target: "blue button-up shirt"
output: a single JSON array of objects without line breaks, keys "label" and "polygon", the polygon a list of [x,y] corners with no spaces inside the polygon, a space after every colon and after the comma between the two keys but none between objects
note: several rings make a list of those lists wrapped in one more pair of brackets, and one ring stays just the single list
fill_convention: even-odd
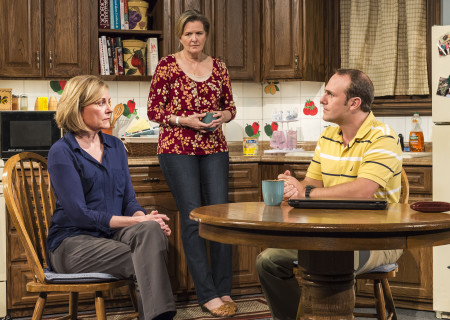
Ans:
[{"label": "blue button-up shirt", "polygon": [[52,251],[56,249],[65,238],[80,235],[90,235],[96,237],[111,237],[115,231],[110,228],[110,220],[113,215],[120,216],[131,216],[138,211],[146,212],[138,203],[132,186],[125,149],[121,141],[113,136],[100,134],[104,148],[101,164],[80,147],[73,134],[68,133],[51,147],[48,157],[48,169],[52,185],[57,199],[56,208],[53,214],[47,241],[47,248]]}]

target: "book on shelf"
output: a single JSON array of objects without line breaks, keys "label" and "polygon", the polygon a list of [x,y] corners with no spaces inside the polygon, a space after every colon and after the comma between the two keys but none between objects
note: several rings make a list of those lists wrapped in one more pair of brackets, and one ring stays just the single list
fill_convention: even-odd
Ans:
[{"label": "book on shelf", "polygon": [[120,0],[120,13],[121,29],[123,30],[127,30],[129,29],[128,16],[128,1],[126,0]]},{"label": "book on shelf", "polygon": [[115,38],[116,42],[117,57],[118,65],[118,74],[120,75],[124,75],[124,68],[123,57],[123,53],[122,42],[121,37],[117,37]]},{"label": "book on shelf", "polygon": [[114,6],[113,10],[114,14],[114,29],[121,29],[120,11],[120,0],[113,0],[114,2]]},{"label": "book on shelf", "polygon": [[100,37],[98,38],[99,42],[99,69],[100,75],[104,75],[105,74],[104,59],[104,55],[102,42],[102,38]]},{"label": "book on shelf", "polygon": [[108,0],[110,5],[109,6],[110,25],[110,29],[115,29],[115,24],[114,17],[115,19],[114,10],[114,0]]},{"label": "book on shelf", "polygon": [[124,13],[124,0],[119,0],[119,4],[120,18],[120,29],[124,30],[125,26]]},{"label": "book on shelf", "polygon": [[98,0],[99,12],[99,28],[102,29],[110,29],[110,5],[109,0]]},{"label": "book on shelf", "polygon": [[159,60],[158,49],[158,45],[157,38],[148,38],[147,41],[147,74],[149,75],[153,75]]},{"label": "book on shelf", "polygon": [[110,39],[110,37],[108,37],[106,38],[107,48],[107,52],[109,68],[109,74],[114,74],[114,65],[112,53],[112,47]]},{"label": "book on shelf", "polygon": [[148,38],[146,44],[147,42],[147,75],[153,75],[154,73],[159,60],[158,51],[158,47],[157,38]]},{"label": "book on shelf", "polygon": [[119,75],[118,70],[117,50],[117,48],[116,39],[113,37],[111,37],[110,40],[111,44],[111,48],[113,61],[113,73],[111,74],[118,75]]},{"label": "book on shelf", "polygon": [[100,56],[99,57],[101,69],[101,75],[109,75],[110,73],[108,57],[107,46],[106,36],[102,36],[98,39],[100,39],[99,44],[99,52]]},{"label": "book on shelf", "polygon": [[129,20],[128,16],[129,18],[128,9],[128,0],[123,0],[124,2],[124,24],[125,28],[123,29],[128,30],[129,30]]}]

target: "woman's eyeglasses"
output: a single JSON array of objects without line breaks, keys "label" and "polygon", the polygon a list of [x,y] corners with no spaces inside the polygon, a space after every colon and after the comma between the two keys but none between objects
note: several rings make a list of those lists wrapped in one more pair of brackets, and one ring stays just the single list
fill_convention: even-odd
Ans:
[{"label": "woman's eyeglasses", "polygon": [[107,100],[103,98],[93,104],[99,105],[97,106],[102,107],[106,106],[107,103],[109,107],[110,105],[111,107],[111,100],[105,101]]}]

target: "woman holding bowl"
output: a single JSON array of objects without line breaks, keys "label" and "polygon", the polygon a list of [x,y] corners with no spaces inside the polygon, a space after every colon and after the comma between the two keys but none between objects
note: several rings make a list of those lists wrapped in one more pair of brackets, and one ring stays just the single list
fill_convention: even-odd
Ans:
[{"label": "woman holding bowl", "polygon": [[[200,206],[224,203],[228,202],[228,183],[229,157],[227,145],[222,128],[222,124],[231,121],[236,114],[228,71],[224,63],[220,60],[207,55],[203,51],[209,32],[209,20],[196,10],[189,10],[180,15],[176,24],[176,30],[182,49],[178,52],[161,59],[153,76],[148,103],[148,118],[160,124],[159,140],[157,153],[160,165],[174,197],[181,216],[182,239],[188,266],[193,279],[199,303],[204,310],[216,316],[233,316],[236,311],[236,305],[230,296],[232,281],[232,246],[211,241],[208,252],[205,241],[199,236],[198,223],[189,219],[190,211]],[[212,115],[212,122],[206,123],[206,119]]]}]

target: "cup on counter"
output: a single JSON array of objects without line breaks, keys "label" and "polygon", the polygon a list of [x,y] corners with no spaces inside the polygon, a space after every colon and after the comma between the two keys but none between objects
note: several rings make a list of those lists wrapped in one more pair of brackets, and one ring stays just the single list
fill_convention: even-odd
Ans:
[{"label": "cup on counter", "polygon": [[265,205],[273,206],[277,206],[281,204],[283,198],[284,190],[284,181],[282,180],[263,180],[262,183],[262,190],[263,198]]}]

